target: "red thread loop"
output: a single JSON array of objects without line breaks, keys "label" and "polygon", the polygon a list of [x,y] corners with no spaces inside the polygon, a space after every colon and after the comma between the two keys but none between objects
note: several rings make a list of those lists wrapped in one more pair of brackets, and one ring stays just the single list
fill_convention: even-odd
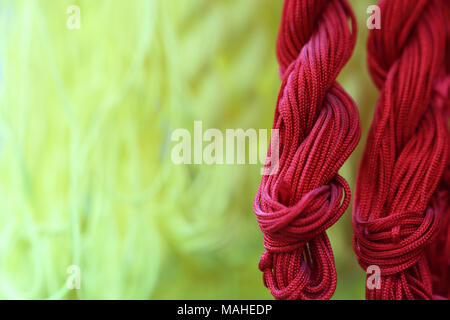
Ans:
[{"label": "red thread loop", "polygon": [[[339,177],[332,181],[330,185],[322,186],[311,191],[304,196],[294,206],[288,207],[283,204],[271,199],[267,193],[262,194],[260,198],[265,198],[266,202],[272,204],[270,212],[264,212],[258,204],[258,199],[255,203],[255,212],[260,227],[264,234],[264,245],[267,250],[271,252],[285,253],[293,251],[301,247],[316,236],[326,230],[337,221],[344,211],[341,205],[341,201],[344,187],[349,192],[348,186],[343,178]],[[350,200],[346,199],[345,204]]]},{"label": "red thread loop", "polygon": [[404,270],[415,264],[421,259],[428,244],[428,240],[432,238],[437,228],[438,219],[436,219],[434,208],[429,208],[424,215],[420,215],[416,212],[409,212],[394,214],[381,218],[370,221],[361,221],[356,214],[354,223],[357,242],[356,246],[359,262],[365,270],[371,265],[376,265],[380,267],[381,273],[383,276],[395,274]]}]

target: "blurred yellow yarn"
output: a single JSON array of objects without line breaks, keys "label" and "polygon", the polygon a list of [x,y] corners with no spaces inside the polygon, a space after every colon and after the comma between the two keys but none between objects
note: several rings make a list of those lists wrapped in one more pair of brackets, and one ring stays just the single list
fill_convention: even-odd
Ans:
[{"label": "blurred yellow yarn", "polygon": [[[96,1],[6,0],[0,3],[0,23],[2,34],[0,41],[0,298],[103,299],[257,299],[272,298],[264,286],[257,265],[262,249],[262,237],[252,211],[252,203],[260,178],[260,166],[174,165],[170,159],[171,133],[176,128],[192,129],[194,120],[202,120],[205,128],[270,128],[280,82],[274,53],[282,2],[270,0],[100,0]],[[367,2],[352,0],[352,4],[358,16],[361,31],[357,51],[339,79],[360,106],[363,120],[368,123],[376,96],[365,67],[365,23]],[[364,276],[357,265],[351,246],[350,212],[330,231],[340,279],[335,298],[363,298]],[[80,6],[81,28],[72,30],[66,27],[69,5]],[[70,265],[80,266],[81,288],[71,291],[66,284]],[[363,138],[360,147],[342,170],[353,186]]]}]

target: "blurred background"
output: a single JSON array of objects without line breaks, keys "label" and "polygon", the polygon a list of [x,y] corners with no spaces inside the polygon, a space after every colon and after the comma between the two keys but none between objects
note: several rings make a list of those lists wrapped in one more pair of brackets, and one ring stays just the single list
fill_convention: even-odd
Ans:
[{"label": "blurred background", "polygon": [[[252,204],[260,179],[260,165],[174,165],[171,160],[171,133],[177,128],[193,129],[193,120],[203,120],[203,128],[271,128],[280,82],[275,54],[275,46],[283,1],[267,0],[0,0],[0,229],[0,299],[271,299],[257,267],[263,248],[262,236],[253,213]],[[360,144],[341,171],[353,189],[358,165],[378,94],[366,69],[367,7],[377,1],[351,0],[359,27],[357,48],[338,80],[355,100],[360,111],[363,135]],[[365,275],[358,265],[352,249],[351,207],[343,218],[328,231],[336,259],[338,284],[334,299],[364,299]],[[66,284],[72,265],[79,267],[82,282],[79,290],[70,290]],[[68,29],[67,20],[73,15],[66,11],[71,4],[80,7],[81,29]]]}]

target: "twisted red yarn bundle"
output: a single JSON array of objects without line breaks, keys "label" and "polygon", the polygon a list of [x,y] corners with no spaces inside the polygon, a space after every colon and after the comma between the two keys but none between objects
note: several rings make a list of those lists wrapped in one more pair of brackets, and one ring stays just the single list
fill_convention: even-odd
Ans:
[{"label": "twisted red yarn bundle", "polygon": [[368,45],[369,67],[375,83],[381,91],[358,175],[353,216],[354,233],[354,247],[361,267],[365,269],[371,265],[379,265],[381,272],[381,289],[366,288],[367,299],[440,299],[449,297],[449,264],[450,260],[448,175],[449,157],[449,91],[450,81],[446,59],[448,64],[448,0],[382,0],[379,4],[381,11],[381,30],[371,30]]},{"label": "twisted red yarn bundle", "polygon": [[[264,282],[276,299],[328,299],[333,295],[336,285],[336,274],[332,250],[325,230],[334,224],[345,211],[350,201],[350,189],[347,183],[337,172],[357,145],[360,137],[360,130],[358,112],[353,101],[336,81],[338,74],[350,57],[355,44],[356,24],[351,9],[346,0],[285,0],[277,47],[277,54],[282,82],[275,113],[274,128],[279,130],[279,160],[277,173],[263,177],[254,202],[254,210],[260,227],[264,234],[265,251],[258,266],[263,273]],[[350,30],[349,19],[352,26]]]},{"label": "twisted red yarn bundle", "polygon": [[[441,227],[436,239],[427,251],[429,261],[432,275],[434,299],[450,299],[450,204],[450,145],[448,147],[446,168],[438,186],[437,195],[443,217],[440,224]],[[435,101],[434,103],[440,107],[444,108],[444,118],[447,122],[450,117],[450,86],[449,82],[450,72],[450,22],[450,2],[446,1],[442,12],[444,13],[447,27],[446,30],[446,49],[445,53],[446,69],[446,81],[440,81],[436,88]],[[450,144],[450,137],[446,142]]]}]

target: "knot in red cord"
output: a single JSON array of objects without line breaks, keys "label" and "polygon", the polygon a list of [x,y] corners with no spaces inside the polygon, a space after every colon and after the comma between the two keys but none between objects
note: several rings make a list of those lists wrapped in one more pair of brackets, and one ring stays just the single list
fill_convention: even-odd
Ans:
[{"label": "knot in red cord", "polygon": [[361,221],[356,215],[354,220],[355,234],[355,242],[359,263],[365,269],[372,265],[377,265],[380,269],[383,276],[395,274],[404,270],[417,263],[422,257],[430,239],[435,235],[439,220],[436,217],[435,210],[430,208],[422,214],[415,212],[405,212],[391,215],[369,221]]},{"label": "knot in red cord", "polygon": [[[341,209],[341,203],[344,187],[348,196],[350,191],[344,179],[338,176],[327,185],[319,187],[305,194],[297,203],[292,206],[287,206],[276,199],[272,199],[267,191],[263,190],[257,197],[254,206],[254,210],[260,227],[264,234],[264,245],[267,250],[271,252],[286,253],[296,250],[327,229],[335,223],[343,213]],[[263,212],[260,206],[261,201],[268,205]],[[285,188],[282,183],[281,188]]]}]

